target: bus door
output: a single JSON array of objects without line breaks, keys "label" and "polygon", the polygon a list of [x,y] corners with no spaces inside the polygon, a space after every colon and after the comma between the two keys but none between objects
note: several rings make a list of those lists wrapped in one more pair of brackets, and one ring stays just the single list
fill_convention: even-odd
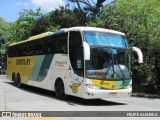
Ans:
[{"label": "bus door", "polygon": [[68,80],[69,78],[68,83],[70,87],[69,90],[69,92],[72,96],[73,95],[81,96],[83,92],[83,86],[82,82],[84,82],[83,77],[84,79],[84,62],[83,53],[82,38],[80,32],[72,31],[74,32],[70,32],[69,41],[69,51],[70,65],[68,73]]}]

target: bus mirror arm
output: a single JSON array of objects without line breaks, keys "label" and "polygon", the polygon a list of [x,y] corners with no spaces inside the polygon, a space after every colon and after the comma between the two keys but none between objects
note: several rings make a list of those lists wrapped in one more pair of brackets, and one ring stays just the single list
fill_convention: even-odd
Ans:
[{"label": "bus mirror arm", "polygon": [[84,54],[84,59],[86,60],[90,60],[90,47],[88,43],[84,42],[83,41]]},{"label": "bus mirror arm", "polygon": [[143,63],[143,56],[142,52],[139,48],[135,47],[132,47],[132,51],[136,52],[138,56],[138,63]]}]

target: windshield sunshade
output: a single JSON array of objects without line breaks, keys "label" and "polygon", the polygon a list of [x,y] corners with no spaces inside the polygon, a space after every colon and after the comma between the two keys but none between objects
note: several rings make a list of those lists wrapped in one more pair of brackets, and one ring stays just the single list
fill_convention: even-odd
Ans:
[{"label": "windshield sunshade", "polygon": [[85,39],[88,44],[93,45],[101,45],[108,46],[119,47],[126,48],[126,44],[125,37],[117,34],[108,33],[102,32],[98,32],[88,31],[86,32],[85,33]]}]

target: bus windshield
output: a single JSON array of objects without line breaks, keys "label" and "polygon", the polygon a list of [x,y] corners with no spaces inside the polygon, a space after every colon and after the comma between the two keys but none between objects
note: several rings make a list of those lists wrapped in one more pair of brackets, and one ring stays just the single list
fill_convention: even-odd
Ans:
[{"label": "bus windshield", "polygon": [[103,47],[91,46],[90,52],[91,50],[91,55],[90,60],[86,61],[86,70],[87,74],[86,74],[88,78],[99,79],[110,79],[121,80],[130,79],[130,57],[127,51],[127,49],[117,49],[109,47]]},{"label": "bus windshield", "polygon": [[91,31],[88,31],[84,32],[85,39],[88,44],[91,45],[100,45],[109,46],[120,47],[124,48],[128,47],[126,45],[126,40],[124,36],[111,33],[99,32]]},{"label": "bus windshield", "polygon": [[97,32],[84,32],[85,40],[90,46],[90,60],[86,61],[86,75],[88,78],[99,79],[107,79],[122,80],[129,79],[131,78],[130,73],[131,75],[130,68],[130,55],[128,51],[126,43],[125,36],[115,34],[111,33]]}]

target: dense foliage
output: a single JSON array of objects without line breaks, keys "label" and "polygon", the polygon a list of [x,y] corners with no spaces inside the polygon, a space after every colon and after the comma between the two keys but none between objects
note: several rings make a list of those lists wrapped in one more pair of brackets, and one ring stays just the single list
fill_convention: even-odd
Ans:
[{"label": "dense foliage", "polygon": [[102,3],[107,0],[97,0],[96,2],[92,1],[91,2],[84,0],[68,0],[71,2],[77,4],[77,8],[70,9],[69,5],[60,8],[50,12],[50,13],[43,15],[39,7],[36,11],[30,10],[22,10],[20,13],[20,17],[13,23],[9,23],[5,22],[1,17],[0,20],[0,37],[1,49],[0,53],[1,57],[0,62],[0,66],[5,67],[5,62],[6,49],[9,44],[18,41],[26,39],[31,36],[48,31],[55,31],[61,28],[64,28],[76,26],[93,26],[107,28],[116,30],[126,33],[128,41],[130,46],[135,46],[139,47],[142,51],[144,56],[144,64],[139,65],[136,60],[137,55],[133,55],[132,65],[133,73],[133,82],[134,86],[137,86],[139,91],[145,85],[147,89],[142,89],[142,91],[149,92],[151,91],[157,93],[160,89],[160,75],[157,74],[160,73],[160,32],[159,34],[160,28],[160,0],[115,0],[110,4],[103,6]]},{"label": "dense foliage", "polygon": [[2,17],[1,19],[0,17],[0,70],[1,68],[4,69],[6,68],[6,46],[5,46],[7,43],[8,39],[10,35],[9,36],[8,31],[10,27],[10,23],[5,22]]},{"label": "dense foliage", "polygon": [[[126,33],[129,43],[131,46],[135,46],[140,47],[142,51],[144,56],[144,63],[141,65],[137,65],[137,64],[133,59],[133,80],[134,84],[145,85],[146,85],[145,90],[145,91],[150,92],[159,92],[160,90],[160,75],[157,74],[160,73],[160,32],[159,34],[160,28],[160,17],[159,19],[160,11],[160,1],[156,0],[116,0],[114,4],[106,6],[105,12],[102,20],[105,20],[105,27],[118,30],[123,32]],[[139,86],[139,90],[142,89],[143,91],[143,86]]]}]

